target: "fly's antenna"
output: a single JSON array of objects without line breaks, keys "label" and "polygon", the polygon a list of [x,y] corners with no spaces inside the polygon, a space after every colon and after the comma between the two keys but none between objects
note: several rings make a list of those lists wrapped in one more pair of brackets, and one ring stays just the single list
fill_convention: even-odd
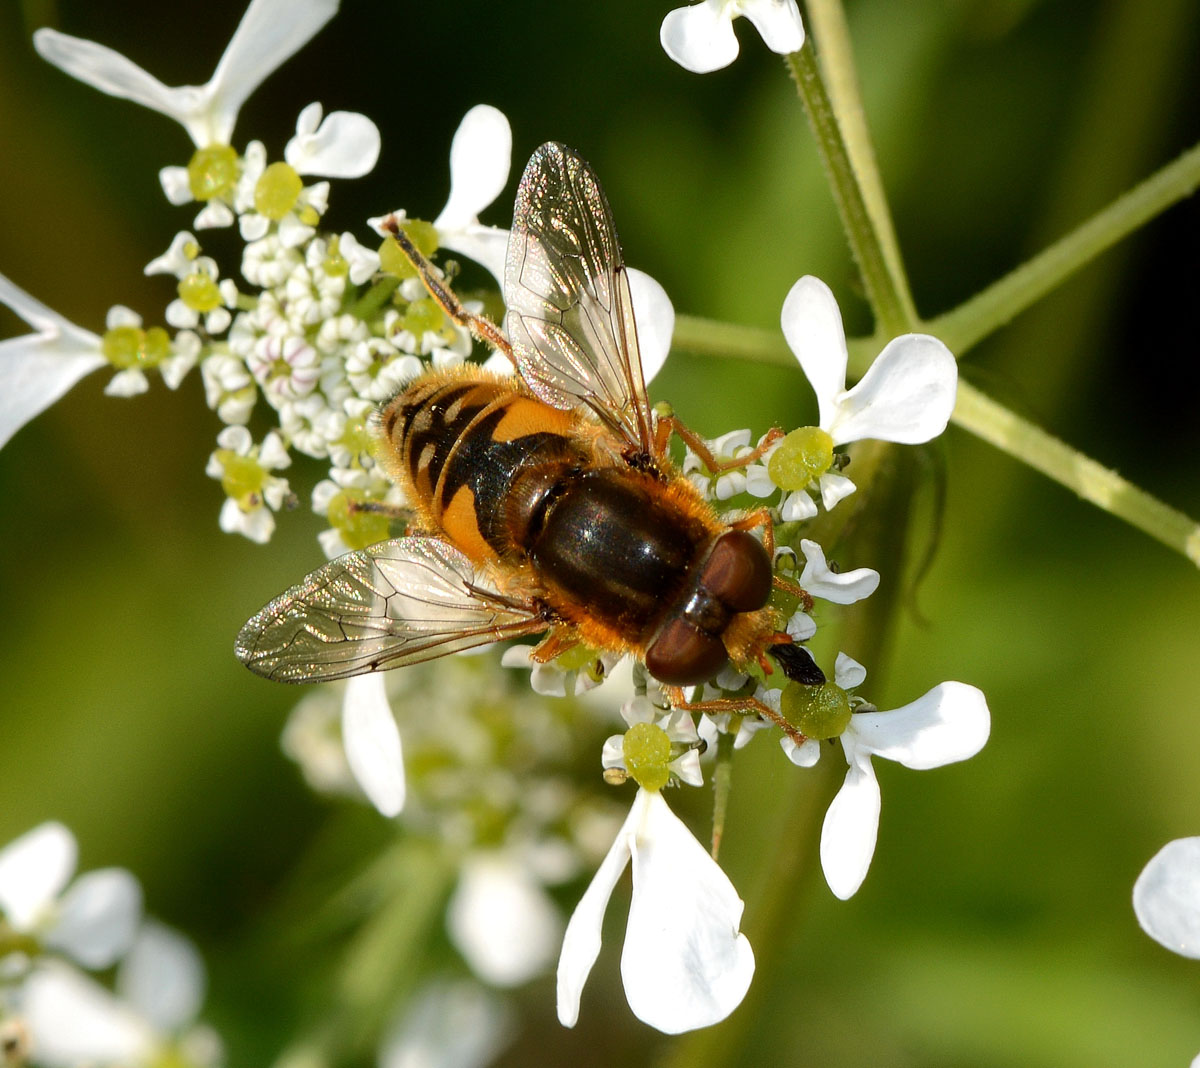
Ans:
[{"label": "fly's antenna", "polygon": [[415,245],[402,228],[395,215],[389,215],[382,222],[382,226],[390,234],[413,267],[425,288],[433,299],[452,321],[468,330],[479,340],[497,350],[512,360],[512,346],[502,331],[486,317],[470,313],[445,283],[441,272]]}]

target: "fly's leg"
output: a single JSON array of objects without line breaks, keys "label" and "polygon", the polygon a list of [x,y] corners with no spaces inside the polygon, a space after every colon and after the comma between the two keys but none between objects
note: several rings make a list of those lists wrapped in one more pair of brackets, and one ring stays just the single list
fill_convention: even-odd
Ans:
[{"label": "fly's leg", "polygon": [[468,330],[477,338],[512,359],[512,347],[504,333],[486,317],[470,313],[444,282],[440,271],[414,246],[394,215],[385,218],[382,225],[389,232],[417,273],[422,283],[433,299],[452,321]]},{"label": "fly's leg", "polygon": [[666,694],[673,708],[689,712],[712,713],[716,714],[731,713],[742,715],[758,715],[782,729],[797,745],[803,744],[808,738],[771,707],[754,697],[724,698],[695,702],[688,702],[684,695],[683,689],[678,687],[664,687]]},{"label": "fly's leg", "polygon": [[757,447],[742,455],[728,460],[720,460],[713,454],[706,441],[672,414],[659,417],[655,430],[655,448],[658,456],[665,458],[670,437],[673,432],[696,454],[708,470],[715,473],[740,468],[756,461],[786,435],[778,426],[771,428]]}]

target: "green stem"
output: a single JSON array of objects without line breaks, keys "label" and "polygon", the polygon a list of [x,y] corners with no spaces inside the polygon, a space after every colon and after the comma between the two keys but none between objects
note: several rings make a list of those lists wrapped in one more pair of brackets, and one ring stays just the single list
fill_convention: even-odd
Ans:
[{"label": "green stem", "polygon": [[390,300],[400,283],[400,279],[392,275],[384,275],[377,281],[356,301],[350,305],[347,311],[361,320],[368,321]]},{"label": "green stem", "polygon": [[1081,498],[1126,521],[1200,566],[1200,524],[1183,513],[1172,508],[1099,463],[1013,413],[967,383],[960,381],[954,416],[955,423],[1077,493]]},{"label": "green stem", "polygon": [[860,270],[868,298],[882,330],[890,336],[910,330],[912,322],[885,255],[822,77],[811,42],[807,41],[801,51],[788,56],[786,60],[808,117],[853,254]]},{"label": "green stem", "polygon": [[849,30],[841,0],[807,0],[807,20],[812,34],[819,46],[818,56],[820,68],[836,120],[889,281],[909,330],[919,321],[912,296],[884,187],[865,115]]},{"label": "green stem", "polygon": [[[717,321],[689,315],[677,315],[672,340],[672,351],[722,358],[735,358],[747,361],[794,368],[798,366],[795,355],[787,345],[779,331]],[[886,343],[887,338],[879,334],[869,337],[847,339],[851,370],[860,376]]]},{"label": "green stem", "polygon": [[1200,187],[1200,145],[1195,146],[1126,193],[1056,243],[958,307],[929,322],[926,327],[959,356],[1047,294],[1106,249]]},{"label": "green stem", "polygon": [[716,762],[713,774],[714,802],[711,854],[714,860],[718,859],[720,846],[725,827],[729,798],[732,787],[732,769],[733,745],[736,735],[722,731],[718,736]]}]

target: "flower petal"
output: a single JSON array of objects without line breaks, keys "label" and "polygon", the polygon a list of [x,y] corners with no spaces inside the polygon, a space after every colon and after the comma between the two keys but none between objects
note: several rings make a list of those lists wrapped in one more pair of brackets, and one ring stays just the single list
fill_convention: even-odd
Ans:
[{"label": "flower petal", "polygon": [[154,1037],[145,1022],[101,985],[62,962],[50,960],[39,965],[28,978],[21,991],[20,1011],[36,1052],[37,1064],[52,1068],[73,1068],[80,1064],[112,1065],[149,1063],[155,1046]]},{"label": "flower petal", "polygon": [[769,48],[778,54],[785,55],[801,50],[805,39],[805,32],[795,0],[742,0],[740,6],[741,12],[756,28]]},{"label": "flower petal", "polygon": [[826,472],[819,477],[818,483],[823,503],[828,512],[838,503],[856,491],[856,485],[847,477],[833,472]]},{"label": "flower petal", "polygon": [[492,986],[509,987],[520,985],[542,973],[552,961],[563,931],[562,916],[539,882],[531,875],[526,864],[508,853],[496,852],[469,857],[463,865],[459,883],[448,905],[446,921],[451,939],[479,979]]},{"label": "flower petal", "polygon": [[644,381],[649,384],[661,369],[669,354],[675,321],[675,314],[673,305],[664,288],[653,278],[640,270],[629,268],[627,273],[633,305]]},{"label": "flower petal", "polygon": [[1200,837],[1189,837],[1169,842],[1150,860],[1137,879],[1133,891],[1133,907],[1139,923],[1151,937],[1170,950],[1190,958],[1200,958]]},{"label": "flower petal", "polygon": [[957,387],[957,366],[953,356],[942,342],[929,335],[907,334],[890,341],[859,382],[839,399],[836,417],[830,425],[822,424],[837,444],[868,438],[910,444],[926,442],[944,432],[954,407]]},{"label": "flower petal", "polygon": [[484,266],[497,280],[502,288],[510,231],[496,227],[476,224],[454,231],[437,231],[441,246],[466,257]]},{"label": "flower petal", "polygon": [[477,105],[466,113],[453,137],[450,156],[451,190],[446,205],[433,223],[439,233],[464,230],[478,223],[479,214],[499,196],[507,183],[511,164],[512,138],[510,125],[504,113],[489,105]]},{"label": "flower petal", "polygon": [[739,52],[739,46],[726,5],[722,0],[705,0],[705,2],[672,10],[663,20],[660,30],[660,43],[670,58],[689,71],[696,73],[707,73],[727,66],[735,60]]},{"label": "flower petal", "polygon": [[838,604],[852,604],[869,596],[877,589],[880,579],[880,575],[871,568],[862,568],[847,572],[836,572],[829,568],[822,547],[816,542],[805,538],[800,545],[806,559],[806,564],[799,579],[799,584],[812,596]]},{"label": "flower petal", "polygon": [[4,445],[26,424],[60,398],[83,377],[106,364],[97,346],[90,352],[70,349],[65,338],[53,338],[42,335],[28,335],[0,342],[0,446]]},{"label": "flower petal", "polygon": [[86,873],[76,880],[62,897],[56,922],[46,937],[47,944],[62,950],[89,969],[103,969],[111,966],[124,954],[132,942],[142,915],[142,891],[137,879],[129,872],[120,868],[107,868]]},{"label": "flower petal", "polygon": [[630,842],[633,828],[641,821],[644,791],[639,789],[634,805],[587,889],[576,906],[565,931],[557,971],[557,1014],[561,1024],[572,1028],[578,1020],[581,992],[600,950],[602,921],[609,899],[631,857]]},{"label": "flower petal", "polygon": [[[298,121],[297,133],[285,146],[285,160],[300,174],[339,178],[357,178],[371,171],[378,159],[381,145],[380,133],[374,122],[366,116],[355,112],[335,111],[324,118],[316,129],[302,132]],[[305,109],[310,119],[313,113],[308,108],[321,108],[318,104]]]},{"label": "flower petal", "polygon": [[726,875],[657,792],[638,791],[644,795],[644,815],[633,840],[633,892],[621,966],[625,990],[631,1009],[639,1019],[665,1033],[675,1034],[711,1025],[727,1017],[742,1001],[754,973],[754,957],[748,939],[738,932],[744,904]]},{"label": "flower petal", "polygon": [[204,964],[192,942],[176,931],[156,921],[147,921],[141,928],[118,972],[116,984],[118,994],[161,1032],[168,1034],[177,1032],[196,1018],[203,1003],[206,981]]},{"label": "flower petal", "polygon": [[254,0],[248,8],[203,92],[209,102],[210,125],[207,131],[189,129],[198,146],[229,143],[240,107],[253,91],[281,65],[307,43],[337,12],[339,0]]},{"label": "flower petal", "polygon": [[844,391],[848,356],[843,325],[837,302],[828,286],[814,276],[804,276],[795,283],[785,299],[781,313],[781,325],[786,341],[796,356],[817,397],[819,408],[820,427],[828,431],[838,412],[838,399]]},{"label": "flower petal", "polygon": [[60,823],[47,821],[11,842],[0,851],[0,908],[13,928],[20,932],[28,931],[36,924],[46,908],[51,905],[67,883],[77,864],[77,846],[73,834]]},{"label": "flower petal", "polygon": [[195,88],[186,90],[168,87],[126,57],[99,43],[71,36],[49,28],[41,28],[33,34],[34,47],[43,58],[64,72],[110,96],[129,100],[183,122],[196,93]]},{"label": "flower petal", "polygon": [[820,743],[814,739],[806,739],[804,743],[799,745],[787,735],[780,739],[781,746],[785,754],[792,763],[800,767],[811,767],[816,765],[820,757]]},{"label": "flower petal", "polygon": [[868,871],[876,843],[881,802],[879,787],[868,755],[851,762],[843,785],[829,807],[823,824],[820,851],[823,871],[831,891],[842,900],[848,899],[859,889]]},{"label": "flower petal", "polygon": [[856,714],[852,719],[852,729],[857,741],[871,752],[914,769],[928,769],[963,760],[975,755],[987,741],[990,729],[990,715],[983,693],[974,686],[952,681],[940,684],[912,703],[892,711]]},{"label": "flower petal", "polygon": [[835,660],[835,683],[844,690],[851,690],[860,686],[865,679],[867,673],[865,667],[844,653],[839,652]]},{"label": "flower petal", "polygon": [[350,770],[367,797],[384,816],[393,817],[401,811],[405,802],[406,786],[400,736],[386,693],[384,677],[377,672],[352,678],[347,682],[343,704],[342,723],[343,742]]},{"label": "flower petal", "polygon": [[101,340],[97,335],[76,326],[0,275],[0,301],[35,329],[38,333],[0,341],[0,447],[23,426],[61,397],[83,377],[107,363],[101,353]]}]

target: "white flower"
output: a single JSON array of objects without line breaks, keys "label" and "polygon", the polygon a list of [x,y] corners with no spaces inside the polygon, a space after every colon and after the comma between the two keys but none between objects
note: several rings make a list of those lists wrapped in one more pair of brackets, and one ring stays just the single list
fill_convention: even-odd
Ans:
[{"label": "white flower", "polygon": [[207,405],[217,413],[222,422],[231,425],[244,425],[250,418],[258,393],[244,361],[226,354],[216,354],[203,361],[200,367]]},{"label": "white flower", "polygon": [[351,678],[347,682],[343,701],[342,722],[342,738],[348,765],[356,781],[371,802],[384,816],[393,817],[401,811],[405,802],[406,786],[400,736],[386,693],[384,676],[377,672]]},{"label": "white flower", "polygon": [[734,18],[744,15],[755,25],[767,46],[776,53],[786,55],[800,50],[806,37],[795,0],[704,0],[700,3],[673,10],[665,17],[660,30],[660,42],[669,56],[687,70],[697,73],[706,73],[728,66],[736,59],[740,48],[731,24]]},{"label": "white flower", "polygon": [[801,549],[807,561],[798,581],[799,585],[812,596],[838,604],[847,605],[865,599],[877,589],[880,579],[879,573],[869,568],[861,568],[846,572],[836,572],[830,569],[821,546],[813,540],[801,539]]},{"label": "white flower", "polygon": [[557,995],[559,1021],[573,1027],[578,1018],[581,992],[601,946],[601,927],[608,900],[626,866],[632,861],[633,887],[621,967],[627,999],[636,1017],[665,1033],[679,1033],[714,1024],[728,1016],[744,997],[754,971],[753,952],[739,927],[744,905],[724,872],[667,805],[660,792],[639,788],[633,805],[612,846],[569,921],[558,966]]},{"label": "white flower", "polygon": [[268,402],[278,409],[285,403],[298,400],[311,394],[318,381],[320,373],[320,358],[315,348],[307,342],[303,334],[270,332],[259,338],[247,360],[248,369],[261,387]]},{"label": "white flower", "polygon": [[44,58],[67,73],[109,95],[134,101],[180,122],[198,148],[229,144],[241,105],[264,80],[311,39],[337,11],[339,0],[253,0],[208,82],[202,86],[167,87],[130,60],[102,45],[44,28],[34,34],[34,46]]},{"label": "white flower", "polygon": [[440,245],[466,256],[486,267],[502,286],[509,231],[481,224],[478,215],[499,196],[507,183],[511,164],[512,136],[509,122],[502,112],[488,105],[477,105],[466,113],[453,137],[450,158],[451,186],[449,198],[434,223]]},{"label": "white flower", "polygon": [[463,862],[457,886],[448,905],[446,920],[449,936],[476,975],[491,986],[508,987],[520,985],[542,973],[553,961],[563,930],[563,921],[556,905],[531,870],[529,862],[515,850],[495,850],[471,854]]},{"label": "white flower", "polygon": [[[668,761],[664,767],[674,778],[693,786],[704,785],[699,756],[699,735],[690,714],[682,710],[658,707],[647,695],[639,695],[622,705],[621,715],[630,728],[644,724],[653,725],[665,733],[673,751],[679,750],[679,755]],[[625,734],[609,736],[604,744],[602,752],[602,766],[607,769],[618,769],[632,773],[626,765]]]},{"label": "white flower", "polygon": [[0,341],[0,448],[21,428],[60,398],[83,377],[106,363],[100,337],[73,324],[44,305],[0,275],[0,301],[35,329],[36,333]]},{"label": "white flower", "polygon": [[[879,756],[918,770],[938,767],[974,756],[986,742],[990,729],[990,716],[984,695],[975,687],[958,682],[944,682],[911,703],[893,711],[866,711],[854,713],[840,739],[849,766],[845,781],[827,811],[822,830],[820,853],[826,880],[835,895],[844,900],[852,896],[864,881],[875,848],[881,803],[880,790],[871,761],[872,756]],[[865,678],[865,668],[842,653],[835,663],[835,684],[846,691],[859,685]],[[819,743],[811,739],[799,747],[787,737],[780,742],[791,760],[801,766],[811,766],[819,752]]]},{"label": "white flower", "polygon": [[258,240],[250,241],[244,248],[241,269],[243,277],[254,285],[267,289],[282,284],[295,268],[304,263],[300,251],[294,247],[285,246],[277,234],[270,234]]},{"label": "white flower", "polygon": [[354,178],[362,176],[372,170],[378,158],[381,143],[378,129],[371,119],[359,113],[336,111],[322,118],[322,106],[313,102],[301,111],[297,121],[296,134],[285,146],[285,160],[298,174],[340,178]]},{"label": "white flower", "polygon": [[269,540],[274,530],[273,512],[282,507],[289,494],[288,482],[268,472],[290,466],[290,457],[279,436],[273,431],[267,434],[261,445],[254,445],[246,426],[227,426],[217,437],[218,450],[211,454],[206,469],[206,474],[221,481],[227,496],[219,517],[220,528],[227,533],[239,533],[260,544]]},{"label": "white flower", "polygon": [[36,827],[0,850],[0,911],[13,931],[38,938],[46,947],[65,953],[88,968],[99,969],[111,966],[129,947],[141,917],[142,895],[138,882],[128,871],[118,868],[99,869],[82,875],[67,887],[76,865],[77,845],[72,833],[60,823],[49,822]]},{"label": "white flower", "polygon": [[909,444],[927,442],[944,431],[954,407],[958,371],[952,354],[937,338],[922,334],[909,334],[890,340],[860,381],[851,389],[844,388],[848,356],[839,308],[829,288],[816,277],[806,276],[795,282],[784,303],[781,315],[783,333],[815,391],[819,406],[819,426],[831,437],[834,446],[866,438]]},{"label": "white flower", "polygon": [[1156,941],[1178,954],[1200,960],[1200,836],[1169,841],[1148,863],[1137,879],[1133,891],[1133,906],[1140,925]]},{"label": "white flower", "polygon": [[158,923],[145,923],[117,972],[116,995],[73,969],[53,960],[38,964],[20,991],[20,1007],[30,1032],[37,1063],[52,1068],[74,1068],[80,1063],[110,1066],[150,1066],[176,1061],[197,1066],[215,1065],[221,1058],[220,1042],[208,1028],[194,1024],[203,1000],[205,981],[203,964],[189,940]]},{"label": "white flower", "polygon": [[380,260],[378,250],[364,247],[351,232],[345,232],[340,235],[338,246],[339,253],[346,260],[350,281],[355,285],[361,285],[368,281],[380,268]]},{"label": "white flower", "polygon": [[565,668],[558,658],[544,663],[532,660],[533,645],[513,645],[503,651],[501,665],[507,668],[521,668],[530,670],[530,686],[535,693],[545,696],[562,696],[582,694],[600,685],[620,658],[617,654],[597,652],[593,661],[581,668]]},{"label": "white flower", "polygon": [[416,996],[401,1020],[390,1030],[382,1041],[378,1061],[379,1068],[486,1068],[507,1045],[515,1026],[512,1012],[499,998],[469,979],[455,982],[437,981],[423,988]]}]

